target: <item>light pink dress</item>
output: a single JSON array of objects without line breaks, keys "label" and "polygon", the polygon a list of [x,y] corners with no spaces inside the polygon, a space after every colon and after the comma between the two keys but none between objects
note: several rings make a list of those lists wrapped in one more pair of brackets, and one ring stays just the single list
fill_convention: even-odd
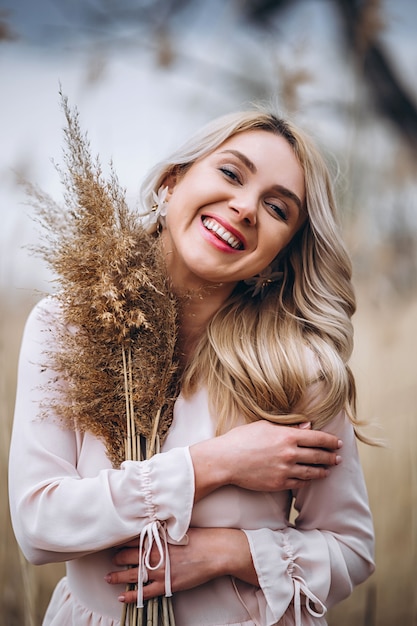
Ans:
[{"label": "light pink dress", "polygon": [[222,577],[190,591],[173,594],[177,626],[324,626],[327,608],[349,595],[353,587],[366,579],[373,571],[373,526],[352,426],[341,413],[325,428],[343,439],[343,463],[332,469],[329,478],[315,482],[293,494],[299,514],[295,526],[289,525],[288,516],[292,494],[253,492],[232,486],[220,488],[193,507],[194,475],[188,446],[214,435],[205,389],[201,389],[187,400],[180,396],[175,405],[174,420],[162,452],[146,462],[125,462],[120,469],[112,469],[101,442],[90,435],[64,430],[51,419],[38,419],[38,403],[44,392],[40,388],[52,372],[41,371],[42,354],[51,331],[38,311],[56,306],[47,298],[35,308],[27,323],[21,350],[15,418],[10,455],[10,496],[12,521],[17,539],[27,559],[36,564],[66,561],[67,576],[58,583],[43,622],[44,626],[118,626],[122,607],[117,598],[124,587],[107,585],[103,577],[115,568],[112,559],[114,547],[161,523],[171,540],[180,541],[185,537],[189,526],[242,528],[247,536],[261,587],[257,588],[228,577]]}]

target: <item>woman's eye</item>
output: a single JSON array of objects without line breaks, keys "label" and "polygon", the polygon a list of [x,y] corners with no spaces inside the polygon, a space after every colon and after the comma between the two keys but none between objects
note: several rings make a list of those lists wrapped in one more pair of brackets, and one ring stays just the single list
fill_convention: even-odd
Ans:
[{"label": "woman's eye", "polygon": [[275,204],[271,202],[265,202],[266,206],[276,215],[285,221],[289,220],[288,219],[288,215],[286,209],[279,205]]},{"label": "woman's eye", "polygon": [[238,182],[240,182],[240,180],[237,174],[232,170],[224,166],[219,168],[222,173],[228,178],[229,178],[233,181]]}]

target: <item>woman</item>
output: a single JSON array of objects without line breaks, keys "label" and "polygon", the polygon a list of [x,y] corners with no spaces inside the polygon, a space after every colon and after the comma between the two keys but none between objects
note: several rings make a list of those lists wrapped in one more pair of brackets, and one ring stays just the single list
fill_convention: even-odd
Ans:
[{"label": "woman", "polygon": [[[93,436],[59,428],[53,419],[35,420],[36,410],[51,372],[39,370],[46,320],[39,312],[56,308],[51,298],[38,305],[29,319],[22,346],[10,467],[11,510],[16,536],[27,558],[34,563],[67,561],[67,576],[57,585],[43,624],[117,626],[122,602],[135,602],[137,592],[125,592],[126,582],[148,580],[138,593],[146,600],[172,590],[177,626],[324,625],[326,609],[344,598],[373,572],[373,527],[355,442],[354,381],[347,364],[352,348],[351,316],[355,309],[349,261],[338,232],[328,171],[309,139],[291,125],[268,113],[254,111],[228,115],[210,124],[168,160],[153,170],[142,188],[147,226],[160,238],[173,291],[188,294],[181,316],[178,340],[183,368],[181,393],[174,406],[174,419],[161,453],[144,462],[130,461],[113,470],[101,442]],[[170,543],[162,552],[155,543],[149,545],[151,570],[144,572],[143,554],[138,572],[137,536],[159,527]],[[298,513],[294,524],[289,521],[291,503]],[[158,204],[151,208],[157,190]]]}]

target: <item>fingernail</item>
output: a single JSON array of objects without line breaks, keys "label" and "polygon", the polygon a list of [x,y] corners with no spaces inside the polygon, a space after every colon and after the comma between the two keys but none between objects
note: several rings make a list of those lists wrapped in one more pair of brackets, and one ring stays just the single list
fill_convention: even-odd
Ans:
[{"label": "fingernail", "polygon": [[338,448],[344,447],[343,446],[343,441],[339,439],[338,442]]},{"label": "fingernail", "polygon": [[117,598],[119,602],[124,602],[125,600],[125,596],[123,595],[119,595],[121,596],[117,596],[119,597]]},{"label": "fingernail", "polygon": [[336,458],[336,465],[340,464],[342,461],[342,457],[339,455],[337,455]]},{"label": "fingernail", "polygon": [[108,575],[104,576],[104,580],[108,583],[112,582],[111,581],[111,576],[110,574],[106,574]]},{"label": "fingernail", "polygon": [[297,426],[301,429],[307,429],[311,428],[311,422],[303,422],[305,423],[301,423]]}]

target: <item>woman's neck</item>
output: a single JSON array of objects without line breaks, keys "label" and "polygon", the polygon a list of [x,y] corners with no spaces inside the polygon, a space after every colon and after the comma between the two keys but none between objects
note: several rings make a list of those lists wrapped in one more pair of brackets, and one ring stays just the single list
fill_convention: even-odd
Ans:
[{"label": "woman's neck", "polygon": [[178,338],[180,358],[184,366],[188,363],[192,356],[199,340],[205,331],[208,324],[214,315],[220,308],[229,296],[235,285],[218,284],[202,288],[197,291],[190,292],[185,295],[181,295],[181,302],[179,320],[179,334]]}]

